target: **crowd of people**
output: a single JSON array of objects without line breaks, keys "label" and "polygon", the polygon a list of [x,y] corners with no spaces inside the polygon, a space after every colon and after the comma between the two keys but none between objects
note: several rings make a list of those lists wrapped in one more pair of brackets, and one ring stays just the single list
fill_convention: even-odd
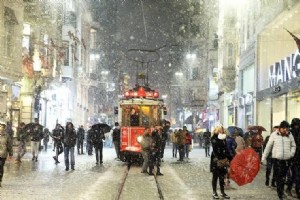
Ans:
[{"label": "crowd of people", "polygon": [[[287,121],[282,121],[278,126],[274,126],[270,135],[263,139],[262,130],[248,130],[245,134],[239,129],[227,129],[220,125],[214,128],[211,134],[208,128],[202,135],[202,146],[205,150],[205,157],[210,157],[210,170],[212,173],[212,181],[213,199],[220,199],[217,189],[217,182],[219,182],[220,196],[225,199],[231,198],[225,192],[225,186],[229,184],[229,168],[231,160],[243,149],[250,148],[257,152],[262,164],[266,164],[266,176],[265,185],[276,188],[279,199],[283,199],[286,194],[292,196],[291,191],[294,184],[298,200],[300,197],[300,118],[294,118],[291,122],[291,126]],[[39,154],[41,147],[47,152],[49,139],[52,138],[55,164],[60,164],[59,158],[60,154],[64,153],[65,170],[75,170],[75,158],[74,153],[76,147],[78,155],[84,154],[84,141],[86,141],[86,151],[89,156],[95,154],[97,165],[103,163],[103,144],[105,140],[105,133],[103,129],[90,129],[86,132],[81,125],[76,131],[73,124],[69,122],[64,126],[57,124],[52,131],[41,126],[36,119],[35,122],[27,124],[21,123],[17,130],[18,147],[16,159],[15,160],[16,164],[21,164],[22,158],[26,152],[26,143],[30,140],[32,159],[33,162],[38,162]],[[160,126],[152,127],[146,127],[140,143],[142,148],[143,163],[141,172],[151,175],[155,173],[159,176],[163,175],[160,170],[161,162],[163,162],[165,147],[169,139],[172,146],[172,158],[178,158],[178,163],[189,159],[189,153],[192,148],[192,134],[188,131],[186,126],[170,132],[170,123],[167,121]],[[0,187],[2,180],[5,161],[13,156],[12,143],[12,139],[13,133],[10,124],[6,123],[0,122]],[[111,133],[112,141],[114,145],[116,153],[116,160],[121,160],[120,151],[120,126],[117,121]]]},{"label": "crowd of people", "polygon": [[[274,126],[271,134],[264,139],[262,135],[262,129],[253,130],[249,130],[244,134],[238,129],[233,130],[226,129],[221,125],[214,128],[214,129],[211,135],[208,129],[203,135],[205,139],[205,157],[210,156],[210,170],[212,173],[212,181],[213,199],[218,199],[220,198],[227,199],[231,198],[225,193],[225,186],[229,184],[229,171],[230,163],[237,153],[247,148],[252,148],[256,153],[261,162],[260,164],[266,165],[265,179],[265,185],[276,188],[279,199],[284,199],[287,195],[292,196],[291,190],[294,184],[296,193],[298,199],[300,199],[300,134],[300,119],[294,118],[290,124],[286,121],[282,121],[278,126]],[[217,191],[217,182],[219,182],[219,187],[221,192],[220,197]],[[210,150],[206,148],[212,146],[212,153],[209,155]],[[270,177],[273,170],[272,178],[270,180]]]}]

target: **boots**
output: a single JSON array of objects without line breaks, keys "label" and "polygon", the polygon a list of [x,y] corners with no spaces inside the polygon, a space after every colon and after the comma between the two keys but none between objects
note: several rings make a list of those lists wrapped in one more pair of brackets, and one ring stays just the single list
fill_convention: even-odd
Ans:
[{"label": "boots", "polygon": [[266,179],[265,185],[268,186],[269,186],[269,179]]},{"label": "boots", "polygon": [[151,167],[149,170],[149,175],[151,176],[155,175],[153,173],[153,169]]}]

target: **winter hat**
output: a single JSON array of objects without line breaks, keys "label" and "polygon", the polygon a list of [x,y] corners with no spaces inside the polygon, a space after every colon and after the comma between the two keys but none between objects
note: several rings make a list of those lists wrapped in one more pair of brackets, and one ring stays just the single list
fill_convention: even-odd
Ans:
[{"label": "winter hat", "polygon": [[291,126],[293,127],[295,125],[300,125],[300,119],[298,118],[293,118],[291,122]]},{"label": "winter hat", "polygon": [[288,122],[286,121],[282,121],[280,124],[279,128],[289,128],[290,126]]}]

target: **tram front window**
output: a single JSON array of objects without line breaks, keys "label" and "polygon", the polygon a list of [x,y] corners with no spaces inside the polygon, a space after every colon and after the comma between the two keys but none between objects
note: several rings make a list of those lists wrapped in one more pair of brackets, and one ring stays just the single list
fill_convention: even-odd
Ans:
[{"label": "tram front window", "polygon": [[130,115],[130,126],[139,126],[139,113],[135,108],[131,108]]}]

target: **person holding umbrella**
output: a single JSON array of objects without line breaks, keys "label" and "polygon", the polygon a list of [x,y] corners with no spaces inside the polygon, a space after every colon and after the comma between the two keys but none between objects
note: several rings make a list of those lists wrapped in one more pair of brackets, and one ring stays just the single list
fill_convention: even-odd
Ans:
[{"label": "person holding umbrella", "polygon": [[224,182],[225,175],[227,174],[229,163],[230,155],[228,151],[226,140],[226,135],[223,126],[216,126],[213,132],[213,135],[211,139],[212,148],[213,150],[211,156],[210,169],[213,175],[212,180],[213,198],[215,199],[219,199],[219,197],[217,191],[217,182],[219,178],[219,180],[221,194],[220,196],[225,199],[230,199],[230,197],[225,193],[224,188],[225,183]]},{"label": "person holding umbrella", "polygon": [[272,149],[272,157],[274,160],[275,169],[276,175],[276,180],[277,192],[279,199],[283,199],[284,191],[284,186],[287,172],[290,164],[290,160],[294,155],[296,150],[296,146],[294,138],[292,134],[290,134],[289,130],[290,124],[286,121],[282,121],[279,126],[279,130],[272,133],[267,144],[264,152],[262,158],[262,163],[265,164],[266,160],[266,159],[271,151]]},{"label": "person holding umbrella", "polygon": [[4,172],[4,167],[7,156],[9,155],[9,158],[10,160],[13,155],[12,140],[10,136],[5,132],[5,126],[6,126],[4,122],[0,122],[0,188],[1,186],[2,180]]},{"label": "person holding umbrella", "polygon": [[95,149],[96,161],[96,165],[98,165],[100,160],[100,164],[104,163],[103,162],[103,140],[105,140],[105,137],[103,128],[99,128],[91,130],[91,140],[93,145]]}]

